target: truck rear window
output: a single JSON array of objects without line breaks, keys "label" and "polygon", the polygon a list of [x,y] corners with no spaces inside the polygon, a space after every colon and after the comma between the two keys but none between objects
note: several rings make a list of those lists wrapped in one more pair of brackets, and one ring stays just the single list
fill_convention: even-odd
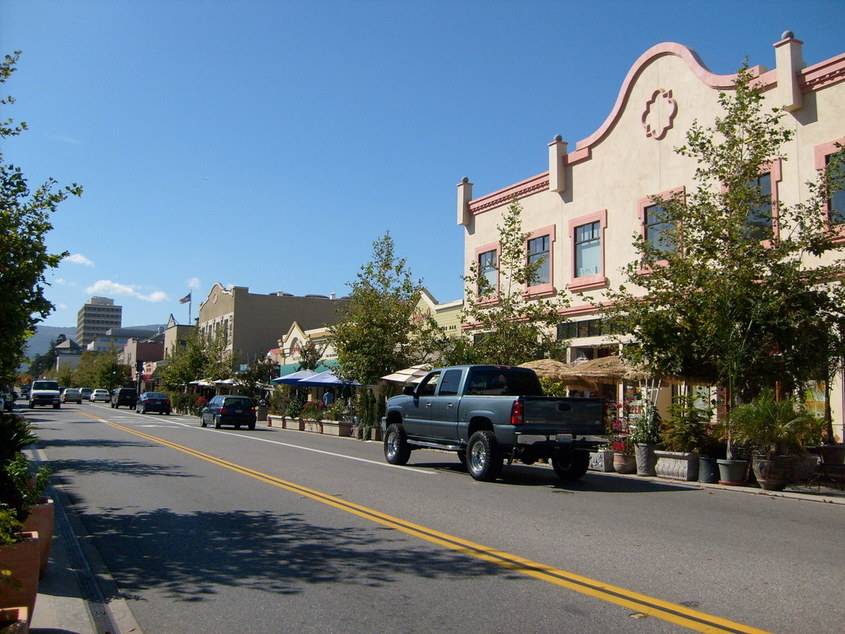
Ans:
[{"label": "truck rear window", "polygon": [[475,395],[539,396],[543,395],[542,388],[534,372],[508,369],[485,368],[473,370],[470,376],[466,394]]}]

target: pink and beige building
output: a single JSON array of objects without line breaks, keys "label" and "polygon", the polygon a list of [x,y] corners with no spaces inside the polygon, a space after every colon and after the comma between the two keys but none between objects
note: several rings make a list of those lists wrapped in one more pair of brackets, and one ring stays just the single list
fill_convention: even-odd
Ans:
[{"label": "pink and beige building", "polygon": [[[573,323],[559,334],[570,341],[571,360],[579,356],[593,357],[616,343],[600,332],[600,313],[573,293],[582,292],[599,299],[603,290],[622,283],[621,269],[636,258],[631,236],[648,231],[651,196],[694,189],[695,162],[674,152],[695,120],[708,127],[722,112],[717,100],[719,92],[732,90],[736,75],[717,75],[706,68],[695,52],[678,43],[661,43],[647,50],[632,66],[604,123],[590,136],[573,144],[558,136],[541,152],[548,151],[548,170],[526,178],[497,191],[477,196],[467,178],[457,185],[457,224],[465,228],[465,272],[474,261],[483,272],[487,263],[498,254],[498,225],[514,196],[522,206],[523,230],[532,234],[526,246],[529,257],[547,258],[540,282],[525,290],[529,296],[548,297],[561,290],[573,292],[571,306],[564,310]],[[765,107],[785,107],[784,124],[794,131],[794,139],[783,148],[788,159],[773,162],[769,173],[760,175],[771,187],[774,198],[793,205],[808,196],[807,181],[813,180],[839,142],[845,145],[845,53],[808,66],[803,60],[802,42],[787,31],[773,47],[774,68],[751,67],[764,91]],[[845,403],[843,378],[837,378],[832,403],[840,437]],[[830,220],[845,224],[844,192],[837,192]]]}]

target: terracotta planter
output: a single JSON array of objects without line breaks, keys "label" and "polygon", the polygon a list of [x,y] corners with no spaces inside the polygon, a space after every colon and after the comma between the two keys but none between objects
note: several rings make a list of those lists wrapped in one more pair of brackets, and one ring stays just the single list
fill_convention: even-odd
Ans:
[{"label": "terracotta planter", "polygon": [[657,451],[655,453],[657,460],[655,468],[657,476],[671,479],[687,481],[694,481],[698,479],[699,467],[699,457],[697,453]]},{"label": "terracotta planter", "polygon": [[636,473],[637,468],[636,465],[636,457],[632,454],[626,454],[619,452],[615,452],[613,458],[613,464],[615,472],[622,474],[631,474]]},{"label": "terracotta planter", "polygon": [[21,606],[0,609],[0,631],[3,634],[27,634],[29,631],[29,611],[27,607]]},{"label": "terracotta planter", "polygon": [[30,510],[30,514],[23,524],[23,530],[28,531],[37,532],[39,536],[39,544],[40,558],[39,577],[43,577],[46,571],[54,533],[55,515],[55,509],[53,499],[42,498],[40,502],[32,506]]},{"label": "terracotta planter", "polygon": [[24,532],[25,541],[0,548],[0,569],[11,571],[11,578],[17,580],[21,586],[15,587],[4,583],[0,596],[0,608],[9,608],[23,606],[27,608],[29,621],[31,621],[38,589],[38,574],[40,562],[39,544],[38,533]]}]

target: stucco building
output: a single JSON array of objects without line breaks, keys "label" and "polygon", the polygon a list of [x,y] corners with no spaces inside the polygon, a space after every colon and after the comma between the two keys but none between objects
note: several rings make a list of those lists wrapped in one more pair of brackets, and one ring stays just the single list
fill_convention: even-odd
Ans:
[{"label": "stucco building", "polygon": [[[491,193],[476,197],[468,178],[458,184],[457,223],[464,228],[465,275],[473,262],[483,271],[498,257],[498,225],[514,197],[522,205],[523,230],[531,234],[526,247],[528,257],[546,257],[538,284],[524,290],[529,297],[548,297],[563,289],[572,293],[571,306],[564,311],[573,323],[558,334],[571,342],[570,356],[594,357],[603,348],[617,345],[601,331],[599,311],[574,293],[600,298],[603,290],[623,283],[621,268],[637,258],[631,236],[649,232],[651,196],[694,189],[694,160],[676,154],[694,120],[709,126],[722,112],[717,100],[720,91],[731,91],[736,75],[717,75],[708,70],[693,50],[677,43],[663,43],[650,48],[633,64],[603,125],[573,147],[558,135],[542,152],[548,152],[548,170],[527,178],[517,175],[518,182]],[[784,147],[788,160],[776,160],[762,176],[775,198],[792,205],[808,197],[807,181],[813,180],[839,142],[845,144],[845,54],[808,66],[803,60],[801,42],[788,32],[773,46],[774,68],[752,67],[763,89],[765,108],[784,107],[787,113],[783,123],[794,132],[794,139]],[[844,390],[841,376],[836,382],[832,403],[841,438]],[[830,221],[842,224],[845,237],[845,203],[842,192],[835,193]]]},{"label": "stucco building", "polygon": [[279,292],[264,294],[250,293],[248,287],[235,286],[229,289],[216,282],[209,292],[207,299],[200,304],[197,326],[203,335],[211,337],[220,332],[227,350],[238,353],[238,363],[248,364],[259,358],[264,358],[269,350],[278,346],[279,335],[288,331],[295,320],[304,331],[336,323],[338,311],[346,299],[319,295],[297,296]]}]

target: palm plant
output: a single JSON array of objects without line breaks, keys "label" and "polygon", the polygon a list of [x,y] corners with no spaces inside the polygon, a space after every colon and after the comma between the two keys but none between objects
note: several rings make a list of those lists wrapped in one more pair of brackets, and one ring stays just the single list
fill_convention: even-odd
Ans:
[{"label": "palm plant", "polygon": [[815,417],[806,410],[802,404],[791,397],[778,401],[771,390],[764,390],[759,396],[749,403],[735,408],[730,413],[729,424],[734,442],[753,447],[759,452],[769,458],[799,451],[813,428]]}]

